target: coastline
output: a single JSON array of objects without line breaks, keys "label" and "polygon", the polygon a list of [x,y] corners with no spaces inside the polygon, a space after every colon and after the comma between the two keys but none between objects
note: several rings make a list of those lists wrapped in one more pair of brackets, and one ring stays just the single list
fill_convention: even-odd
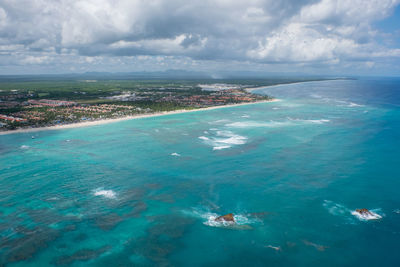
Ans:
[{"label": "coastline", "polygon": [[67,124],[50,126],[45,127],[31,128],[23,128],[19,129],[0,132],[0,135],[4,135],[20,133],[36,132],[50,130],[57,130],[77,128],[84,127],[107,124],[121,121],[153,117],[157,117],[176,114],[195,112],[210,110],[240,106],[280,101],[280,99],[272,99],[270,100],[266,100],[247,103],[242,103],[225,105],[194,109],[185,109],[170,111],[153,113],[149,114],[143,114],[132,116],[121,117],[121,118],[106,119],[91,121],[80,122]]},{"label": "coastline", "polygon": [[268,85],[256,87],[244,88],[244,90],[250,93],[251,93],[256,90],[260,90],[262,89],[276,87],[288,85],[298,84],[314,82],[330,81],[335,80],[345,80],[343,79],[325,79],[321,80],[317,80],[303,81],[291,82],[278,84]]}]

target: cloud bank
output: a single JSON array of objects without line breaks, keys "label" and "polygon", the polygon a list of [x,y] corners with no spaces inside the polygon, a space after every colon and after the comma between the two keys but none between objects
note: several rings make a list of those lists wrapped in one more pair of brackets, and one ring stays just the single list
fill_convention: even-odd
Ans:
[{"label": "cloud bank", "polygon": [[106,71],[157,70],[170,68],[201,69],[214,69],[227,68],[265,70],[269,71],[289,69],[295,71],[300,69],[333,71],[358,68],[361,72],[378,66],[382,70],[397,68],[400,57],[400,49],[393,45],[393,39],[398,38],[399,32],[383,32],[375,27],[375,23],[391,16],[400,0],[250,0],[244,1],[212,0],[187,1],[183,0],[36,0],[0,0],[0,73],[27,72],[34,66],[40,72],[57,72],[101,70]]}]

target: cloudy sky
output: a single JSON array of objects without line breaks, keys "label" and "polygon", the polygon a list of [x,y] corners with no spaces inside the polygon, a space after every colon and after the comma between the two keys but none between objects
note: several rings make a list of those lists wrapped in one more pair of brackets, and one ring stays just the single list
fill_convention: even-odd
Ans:
[{"label": "cloudy sky", "polygon": [[400,0],[204,0],[0,0],[0,74],[61,73],[96,71],[121,72],[179,69],[212,72],[227,70],[261,71],[267,73],[353,74],[400,75]]}]

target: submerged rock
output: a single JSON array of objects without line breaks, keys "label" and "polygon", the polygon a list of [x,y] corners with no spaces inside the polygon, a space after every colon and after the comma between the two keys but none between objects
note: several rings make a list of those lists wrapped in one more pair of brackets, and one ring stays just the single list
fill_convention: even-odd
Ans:
[{"label": "submerged rock", "polygon": [[215,220],[215,221],[220,222],[228,222],[235,223],[235,221],[233,213],[231,213],[221,216],[217,217]]}]

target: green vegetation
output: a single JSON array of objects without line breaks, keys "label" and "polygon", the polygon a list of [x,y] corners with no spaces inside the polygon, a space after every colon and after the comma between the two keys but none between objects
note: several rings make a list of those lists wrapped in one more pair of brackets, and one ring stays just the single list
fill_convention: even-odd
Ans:
[{"label": "green vegetation", "polygon": [[[191,109],[203,107],[236,103],[251,102],[270,99],[269,97],[257,95],[246,92],[244,88],[313,80],[317,79],[288,79],[284,78],[270,79],[249,79],[211,80],[203,79],[181,80],[163,80],[159,79],[145,80],[131,80],[127,79],[113,80],[84,80],[64,79],[14,78],[0,77],[0,129],[6,130],[22,127],[37,127],[77,122],[84,120],[93,120],[107,118],[113,118],[131,115],[175,110],[180,109]],[[217,84],[223,84],[227,90],[215,91],[204,90],[198,85],[203,84]],[[71,101],[66,103],[61,101]]]}]

